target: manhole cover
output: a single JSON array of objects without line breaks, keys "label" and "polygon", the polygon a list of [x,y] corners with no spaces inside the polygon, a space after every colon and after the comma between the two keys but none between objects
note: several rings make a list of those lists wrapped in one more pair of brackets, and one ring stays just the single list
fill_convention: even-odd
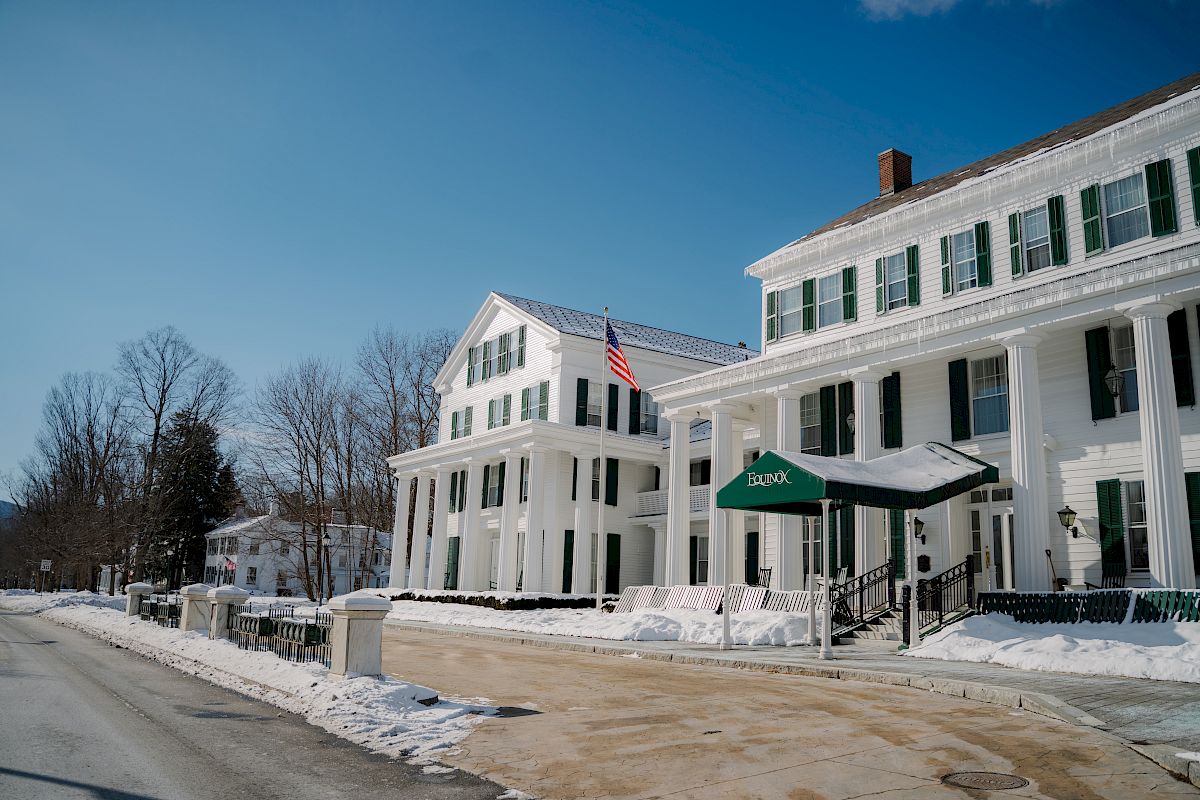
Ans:
[{"label": "manhole cover", "polygon": [[1030,781],[1015,775],[990,772],[959,772],[945,775],[941,779],[943,784],[961,788],[989,790],[1002,790],[1022,788],[1028,785]]}]

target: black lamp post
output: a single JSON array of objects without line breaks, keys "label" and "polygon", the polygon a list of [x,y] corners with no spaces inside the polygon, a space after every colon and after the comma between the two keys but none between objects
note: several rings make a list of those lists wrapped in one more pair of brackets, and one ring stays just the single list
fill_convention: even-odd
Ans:
[{"label": "black lamp post", "polygon": [[922,545],[925,545],[927,538],[923,531],[925,524],[920,518],[913,518],[913,526],[914,538],[920,539]]},{"label": "black lamp post", "polygon": [[[326,570],[326,556],[332,544],[331,538],[326,530],[323,534],[320,540],[321,546],[321,551],[319,555],[319,567],[318,572],[320,583],[318,590],[318,609],[323,602],[325,587],[325,582],[328,581],[328,576],[324,574]],[[330,566],[329,571],[332,571]]]}]

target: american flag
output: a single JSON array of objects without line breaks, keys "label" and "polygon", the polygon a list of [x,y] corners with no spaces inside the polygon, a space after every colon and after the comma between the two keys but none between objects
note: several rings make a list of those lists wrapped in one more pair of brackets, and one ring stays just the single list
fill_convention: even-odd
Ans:
[{"label": "american flag", "polygon": [[636,391],[640,391],[638,384],[626,359],[616,335],[610,323],[606,322],[607,330],[606,336],[607,340],[607,353],[609,365],[613,372],[625,381]]}]

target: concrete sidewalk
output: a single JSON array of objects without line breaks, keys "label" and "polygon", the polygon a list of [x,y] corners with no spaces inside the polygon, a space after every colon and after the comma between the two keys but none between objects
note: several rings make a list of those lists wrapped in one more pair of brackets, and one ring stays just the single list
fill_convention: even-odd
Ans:
[{"label": "concrete sidewalk", "polygon": [[683,642],[633,642],[515,632],[388,619],[390,627],[562,650],[617,655],[635,654],[645,659],[906,686],[1013,707],[1112,733],[1177,774],[1185,775],[1200,786],[1200,765],[1175,758],[1176,752],[1200,752],[1200,684],[1153,681],[1141,679],[1020,670],[996,665],[911,658],[897,655],[894,642],[839,645],[832,661],[819,660],[816,648],[801,647],[739,646],[723,652],[714,645],[700,645]]}]

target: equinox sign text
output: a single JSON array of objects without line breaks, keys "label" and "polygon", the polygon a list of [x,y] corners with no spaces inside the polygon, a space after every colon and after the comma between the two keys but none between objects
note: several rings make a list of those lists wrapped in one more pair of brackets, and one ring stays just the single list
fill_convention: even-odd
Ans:
[{"label": "equinox sign text", "polygon": [[790,484],[790,480],[789,476],[790,470],[781,470],[773,473],[764,473],[760,474],[748,473],[748,486],[752,487],[759,486],[764,487],[779,484]]}]

